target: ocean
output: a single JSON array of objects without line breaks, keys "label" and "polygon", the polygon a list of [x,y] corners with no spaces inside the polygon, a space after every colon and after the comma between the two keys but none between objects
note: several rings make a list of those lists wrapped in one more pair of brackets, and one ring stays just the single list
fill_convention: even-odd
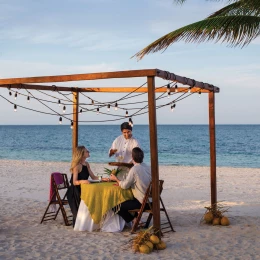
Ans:
[{"label": "ocean", "polygon": [[[19,160],[48,161],[60,161],[69,162],[71,159],[72,131],[68,125],[40,125],[8,126],[2,125],[0,128],[0,159]],[[209,140],[208,125],[157,125],[158,143],[158,156],[160,165],[209,166],[210,161],[209,152]],[[217,166],[260,168],[260,125],[216,125],[216,138]],[[79,145],[85,145],[90,151],[90,155],[89,162],[102,163],[106,163],[114,160],[108,157],[108,151],[113,140],[121,134],[119,125],[79,125]],[[145,162],[150,164],[149,129],[148,125],[135,125],[133,129],[133,135],[138,139],[145,154]]]}]

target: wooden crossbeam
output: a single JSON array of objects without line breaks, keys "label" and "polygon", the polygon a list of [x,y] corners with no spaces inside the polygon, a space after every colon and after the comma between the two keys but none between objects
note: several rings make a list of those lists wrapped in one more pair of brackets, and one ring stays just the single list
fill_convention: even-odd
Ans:
[{"label": "wooden crossbeam", "polygon": [[[52,86],[43,85],[21,84],[13,84],[11,85],[7,84],[3,84],[5,85],[0,85],[0,88],[13,88],[17,89],[38,90],[45,90],[64,92],[72,92],[76,91],[81,92],[97,92],[118,93],[128,93],[132,92],[141,93],[148,92],[148,88],[144,87],[137,89],[139,87],[111,87],[89,88],[78,88],[64,87],[52,85]],[[205,93],[209,93],[210,91],[206,89],[202,89],[194,87],[189,91],[194,93],[198,92]],[[162,93],[167,91],[167,87],[160,87],[155,89],[156,94],[157,93]],[[178,92],[186,92],[188,91],[188,87],[179,87],[177,88]],[[173,86],[170,90],[170,92],[175,92],[175,88]]]}]

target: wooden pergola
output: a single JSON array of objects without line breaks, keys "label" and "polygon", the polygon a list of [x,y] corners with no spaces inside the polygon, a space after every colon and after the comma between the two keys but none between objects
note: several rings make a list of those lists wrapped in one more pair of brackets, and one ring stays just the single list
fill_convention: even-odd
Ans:
[{"label": "wooden pergola", "polygon": [[[133,91],[138,92],[148,92],[148,98],[149,127],[150,135],[150,152],[152,175],[153,206],[154,228],[160,230],[160,212],[159,189],[158,183],[159,179],[158,155],[157,132],[156,107],[156,100],[155,93],[168,91],[166,87],[156,89],[155,84],[155,78],[157,77],[180,83],[190,87],[179,87],[177,91],[182,92],[188,91],[195,92],[208,93],[209,125],[210,149],[210,175],[211,197],[211,205],[214,206],[217,201],[216,167],[216,154],[215,131],[215,93],[219,93],[219,88],[207,83],[199,82],[195,80],[179,76],[173,73],[156,69],[148,69],[144,70],[137,70],[95,73],[49,76],[0,79],[0,88],[13,88],[37,90],[68,92],[68,91],[73,93],[73,117],[72,150],[78,145],[78,122],[79,92],[89,92],[128,93]],[[47,83],[91,80],[120,78],[132,78],[134,77],[147,77],[147,87],[143,87],[136,90],[136,87],[112,87],[90,88],[65,87],[57,86],[40,85],[40,83]],[[174,93],[174,88],[169,90]]]}]

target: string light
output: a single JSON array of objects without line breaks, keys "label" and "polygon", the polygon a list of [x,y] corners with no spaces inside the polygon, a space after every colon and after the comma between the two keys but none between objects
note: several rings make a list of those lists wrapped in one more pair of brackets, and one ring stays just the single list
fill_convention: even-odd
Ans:
[{"label": "string light", "polygon": [[118,108],[118,103],[115,103],[115,109],[117,112]]},{"label": "string light", "polygon": [[27,101],[29,104],[30,100],[30,96],[27,96]]},{"label": "string light", "polygon": [[107,110],[109,113],[110,109],[110,104],[108,104],[107,106]]},{"label": "string light", "polygon": [[99,108],[97,108],[97,116],[99,113]]},{"label": "string light", "polygon": [[129,125],[133,127],[133,122],[131,118],[129,118]]},{"label": "string light", "polygon": [[191,93],[191,88],[193,87],[189,87],[188,93]]},{"label": "string light", "polygon": [[199,91],[199,97],[201,97],[201,91]]},{"label": "string light", "polygon": [[67,112],[66,111],[66,106],[63,106],[63,113]]},{"label": "string light", "polygon": [[126,111],[125,117],[128,117],[128,111]]},{"label": "string light", "polygon": [[94,100],[91,100],[92,105],[94,105]]},{"label": "string light", "polygon": [[167,87],[167,93],[169,94],[171,90],[170,89],[170,84],[168,84]]},{"label": "string light", "polygon": [[61,101],[59,99],[58,101],[59,107],[61,105]]},{"label": "string light", "polygon": [[73,121],[71,119],[71,127],[69,128],[73,129]]},{"label": "string light", "polygon": [[178,90],[178,85],[176,83],[175,87],[175,91],[177,94]]},{"label": "string light", "polygon": [[17,92],[17,90],[14,97],[15,101],[17,98],[17,94],[18,96]]},{"label": "string light", "polygon": [[10,91],[9,90],[9,95],[12,96],[12,92]]},{"label": "string light", "polygon": [[17,110],[17,106],[18,105],[14,104],[14,112],[18,111]]},{"label": "string light", "polygon": [[170,92],[168,92],[168,100],[170,97]]},{"label": "string light", "polygon": [[82,114],[83,110],[81,108],[79,114]]},{"label": "string light", "polygon": [[175,106],[176,108],[176,104],[174,104],[171,106],[171,110],[173,113]]},{"label": "string light", "polygon": [[62,117],[60,117],[59,120],[59,124],[62,124]]}]

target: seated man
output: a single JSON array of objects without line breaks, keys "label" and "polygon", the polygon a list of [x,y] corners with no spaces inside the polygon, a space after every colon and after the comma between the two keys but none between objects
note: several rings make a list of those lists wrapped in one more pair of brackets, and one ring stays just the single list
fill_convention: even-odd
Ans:
[{"label": "seated man", "polygon": [[134,197],[134,199],[123,202],[118,213],[127,223],[131,222],[135,217],[131,213],[127,212],[132,209],[137,209],[141,208],[142,203],[147,189],[151,181],[151,168],[146,165],[143,161],[144,155],[143,151],[138,147],[132,148],[132,157],[134,166],[130,170],[125,180],[121,181],[114,175],[110,175],[110,179],[117,182],[122,189],[127,189],[131,187]]}]

